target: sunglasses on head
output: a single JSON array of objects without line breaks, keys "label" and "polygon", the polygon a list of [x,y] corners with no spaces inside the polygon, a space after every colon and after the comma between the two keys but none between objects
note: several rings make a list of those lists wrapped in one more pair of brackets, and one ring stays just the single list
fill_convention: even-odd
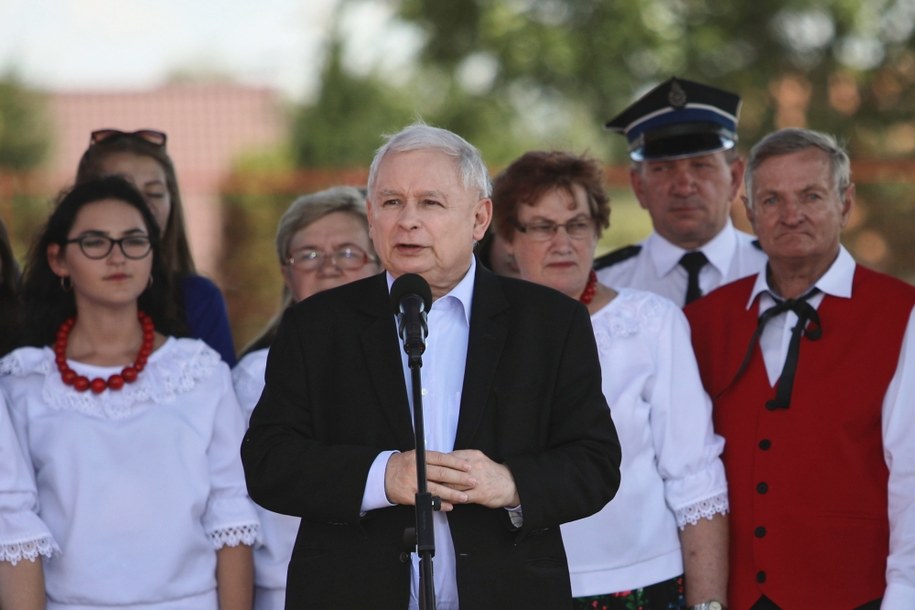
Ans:
[{"label": "sunglasses on head", "polygon": [[115,138],[138,138],[158,147],[164,147],[167,140],[167,135],[161,131],[149,129],[143,129],[131,132],[127,132],[115,129],[99,129],[91,132],[90,139],[90,145],[94,145]]}]

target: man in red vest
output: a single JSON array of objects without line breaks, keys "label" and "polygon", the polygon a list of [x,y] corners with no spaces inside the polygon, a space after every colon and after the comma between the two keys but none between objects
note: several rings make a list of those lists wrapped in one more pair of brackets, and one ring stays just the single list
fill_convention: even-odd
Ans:
[{"label": "man in red vest", "polygon": [[855,199],[848,156],[830,136],[803,129],[783,129],[767,136],[751,150],[745,182],[747,214],[769,259],[766,271],[725,286],[685,308],[692,327],[694,347],[707,392],[713,397],[716,431],[727,439],[723,458],[729,481],[731,525],[729,602],[732,610],[915,609],[915,287],[857,265],[839,240]]}]

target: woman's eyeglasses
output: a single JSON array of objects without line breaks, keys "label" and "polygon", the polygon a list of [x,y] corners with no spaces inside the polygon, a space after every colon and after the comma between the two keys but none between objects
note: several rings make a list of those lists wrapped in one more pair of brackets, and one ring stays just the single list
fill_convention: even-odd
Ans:
[{"label": "woman's eyeglasses", "polygon": [[356,270],[361,268],[369,262],[378,262],[375,258],[371,257],[363,250],[355,246],[347,246],[329,253],[312,249],[303,250],[285,260],[286,264],[303,271],[315,271],[323,267],[326,260],[330,260],[333,265],[341,270]]},{"label": "woman's eyeglasses", "polygon": [[560,228],[564,228],[570,238],[578,240],[584,239],[594,234],[595,223],[593,218],[587,217],[577,217],[563,224],[558,224],[554,222],[544,221],[526,224],[515,221],[513,223],[518,230],[526,235],[531,239],[535,241],[549,241],[555,236]]},{"label": "woman's eyeglasses", "polygon": [[99,129],[91,132],[90,137],[90,145],[95,145],[105,141],[117,138],[137,138],[145,141],[157,147],[164,147],[167,140],[167,134],[161,131],[149,129],[143,129],[131,132],[127,132],[115,129]]},{"label": "woman's eyeglasses", "polygon": [[105,258],[111,253],[115,245],[119,246],[124,256],[129,259],[137,260],[145,258],[150,252],[152,247],[149,237],[145,235],[129,235],[119,239],[115,239],[102,235],[87,234],[66,241],[65,244],[77,243],[85,256],[90,259],[97,260]]}]

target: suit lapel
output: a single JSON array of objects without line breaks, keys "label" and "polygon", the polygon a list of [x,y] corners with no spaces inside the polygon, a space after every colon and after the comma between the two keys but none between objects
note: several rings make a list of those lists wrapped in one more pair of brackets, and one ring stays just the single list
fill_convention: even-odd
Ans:
[{"label": "suit lapel", "polygon": [[508,331],[508,325],[504,315],[509,308],[509,304],[495,275],[488,271],[477,261],[467,356],[458,424],[454,447],[459,449],[468,447],[484,415]]},{"label": "suit lapel", "polygon": [[363,355],[379,404],[389,423],[399,449],[413,448],[415,444],[412,421],[406,390],[403,368],[400,353],[400,343],[397,337],[393,314],[390,306],[385,273],[381,273],[376,281],[370,282],[371,290],[362,302],[361,311],[372,320],[366,328],[361,338]]}]

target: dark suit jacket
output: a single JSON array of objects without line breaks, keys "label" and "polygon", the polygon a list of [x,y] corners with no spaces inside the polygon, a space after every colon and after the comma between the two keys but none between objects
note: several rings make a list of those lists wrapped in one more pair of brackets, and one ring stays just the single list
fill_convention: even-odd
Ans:
[{"label": "dark suit jacket", "polygon": [[[380,450],[412,450],[414,439],[397,334],[384,273],[310,297],[287,311],[269,355],[265,390],[255,410],[241,451],[251,498],[270,510],[303,517],[288,573],[287,609],[363,608],[405,610],[408,603],[410,565],[404,554],[403,530],[414,525],[414,507],[400,505],[359,514],[369,468]],[[456,556],[459,593],[462,609],[569,608],[571,598],[567,564],[558,524],[594,514],[612,498],[619,484],[620,448],[608,407],[601,391],[601,374],[589,317],[584,306],[551,289],[494,275],[477,264],[467,358],[455,449],[478,449],[511,469],[522,503],[524,526],[513,528],[506,510],[463,504],[448,515]]]}]

